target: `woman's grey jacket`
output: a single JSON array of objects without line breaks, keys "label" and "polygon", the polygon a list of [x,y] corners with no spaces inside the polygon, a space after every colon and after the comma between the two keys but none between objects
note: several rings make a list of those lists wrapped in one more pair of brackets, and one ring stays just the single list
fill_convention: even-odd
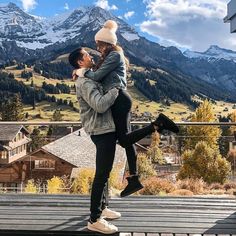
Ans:
[{"label": "woman's grey jacket", "polygon": [[126,75],[126,67],[125,58],[123,52],[119,51],[111,51],[105,59],[101,66],[97,69],[99,70],[93,71],[89,70],[85,72],[85,77],[87,77],[93,79],[94,81],[101,82],[104,91],[106,92],[115,87],[118,88],[122,89],[126,89],[127,84]]}]

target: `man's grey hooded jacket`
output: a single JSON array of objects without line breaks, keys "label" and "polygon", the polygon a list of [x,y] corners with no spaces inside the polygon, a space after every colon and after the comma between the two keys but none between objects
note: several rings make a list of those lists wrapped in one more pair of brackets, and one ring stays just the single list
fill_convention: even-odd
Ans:
[{"label": "man's grey hooded jacket", "polygon": [[115,132],[115,126],[113,121],[112,114],[110,108],[112,106],[118,95],[118,90],[114,88],[110,90],[105,94],[104,94],[102,86],[98,83],[88,78],[82,78],[77,78],[76,85],[76,91],[78,100],[80,107],[80,116],[82,124],[86,132],[90,135],[97,135],[106,133],[111,132]]}]

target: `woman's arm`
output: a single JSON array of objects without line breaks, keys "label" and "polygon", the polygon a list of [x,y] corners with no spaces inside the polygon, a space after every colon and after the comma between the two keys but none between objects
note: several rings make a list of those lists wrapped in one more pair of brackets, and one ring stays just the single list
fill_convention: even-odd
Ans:
[{"label": "woman's arm", "polygon": [[96,81],[101,81],[104,77],[115,69],[120,63],[122,58],[121,57],[120,53],[118,53],[114,51],[113,51],[109,53],[100,67],[99,69],[94,72],[90,70],[86,71],[84,75],[86,77]]},{"label": "woman's arm", "polygon": [[80,94],[84,100],[88,103],[89,106],[99,113],[103,113],[109,109],[112,106],[118,95],[118,90],[114,88],[110,90],[105,94],[101,94],[97,86],[94,82],[90,80],[86,80],[79,89],[80,93]]}]

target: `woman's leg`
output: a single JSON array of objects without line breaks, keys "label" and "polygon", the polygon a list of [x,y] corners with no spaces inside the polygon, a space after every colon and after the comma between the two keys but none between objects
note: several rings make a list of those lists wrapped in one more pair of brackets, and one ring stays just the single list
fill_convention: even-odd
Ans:
[{"label": "woman's leg", "polygon": [[117,136],[120,145],[125,148],[126,147],[130,146],[155,131],[153,124],[148,125],[145,127],[131,131],[130,126],[130,113],[132,105],[132,101],[129,94],[124,90],[119,90],[119,94],[115,102],[111,108],[114,122],[115,123]]},{"label": "woman's leg", "polygon": [[111,171],[115,155],[116,141],[116,133],[114,132],[115,133],[110,133],[99,135],[95,135],[91,136],[91,138],[93,142],[96,146],[96,170],[91,193],[91,204],[90,211],[91,211],[90,220],[95,223],[97,219],[100,218],[102,211],[103,194]]},{"label": "woman's leg", "polygon": [[155,131],[154,127],[151,124],[145,127],[131,132],[130,119],[130,111],[132,106],[132,102],[130,97],[126,91],[120,89],[119,94],[113,106],[111,107],[113,118],[116,128],[117,137],[120,145],[125,148],[128,162],[130,175],[136,175],[137,173],[137,154],[136,149],[134,143],[136,142]]}]

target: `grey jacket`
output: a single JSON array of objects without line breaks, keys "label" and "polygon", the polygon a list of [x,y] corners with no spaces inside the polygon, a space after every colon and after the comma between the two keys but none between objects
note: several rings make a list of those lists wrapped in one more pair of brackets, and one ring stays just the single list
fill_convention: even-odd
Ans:
[{"label": "grey jacket", "polygon": [[103,92],[102,86],[98,83],[88,78],[78,78],[76,82],[76,91],[78,100],[80,107],[80,116],[82,124],[86,132],[90,135],[97,135],[115,131],[115,126],[113,120],[111,111],[109,108],[114,102],[118,95],[118,90],[114,88],[110,90],[104,95]]},{"label": "grey jacket", "polygon": [[89,70],[85,73],[85,77],[86,77],[101,83],[105,92],[109,91],[110,89],[115,87],[117,88],[126,89],[127,84],[126,75],[126,69],[125,58],[123,54],[123,52],[115,51],[111,51],[105,59],[99,69],[94,72],[90,70]]}]

